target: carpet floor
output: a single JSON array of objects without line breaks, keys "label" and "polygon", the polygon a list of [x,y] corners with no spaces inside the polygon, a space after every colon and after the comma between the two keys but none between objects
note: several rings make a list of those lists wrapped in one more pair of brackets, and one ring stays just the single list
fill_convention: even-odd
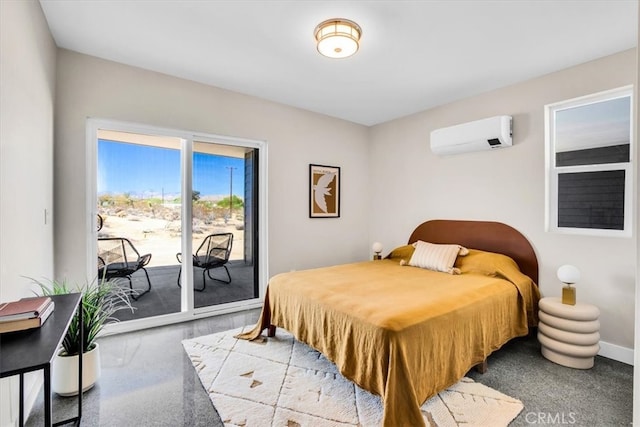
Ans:
[{"label": "carpet floor", "polygon": [[[354,426],[373,427],[382,425],[383,408],[381,398],[362,389],[340,375],[336,367],[318,352],[294,339],[292,335],[280,328],[275,337],[253,342],[233,338],[246,327],[183,341],[183,345],[224,424],[231,426]],[[426,425],[443,427],[468,426],[506,426],[524,409],[521,402],[468,378],[463,378],[460,382],[443,391],[423,404],[421,409]]]}]

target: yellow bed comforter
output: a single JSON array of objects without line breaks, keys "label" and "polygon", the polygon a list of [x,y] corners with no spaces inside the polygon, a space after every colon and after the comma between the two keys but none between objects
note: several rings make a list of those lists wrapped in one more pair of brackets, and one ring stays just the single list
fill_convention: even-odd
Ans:
[{"label": "yellow bed comforter", "polygon": [[382,397],[384,406],[383,426],[422,426],[424,422],[419,408],[423,402],[443,389],[459,381],[467,371],[512,338],[528,334],[528,324],[535,324],[534,313],[539,296],[536,285],[511,262],[500,262],[489,271],[475,272],[453,275],[400,265],[397,259],[381,260],[279,274],[270,280],[261,319],[254,330],[239,337],[254,340],[269,324],[289,330],[297,339],[310,345],[334,362],[343,375],[365,389]]}]

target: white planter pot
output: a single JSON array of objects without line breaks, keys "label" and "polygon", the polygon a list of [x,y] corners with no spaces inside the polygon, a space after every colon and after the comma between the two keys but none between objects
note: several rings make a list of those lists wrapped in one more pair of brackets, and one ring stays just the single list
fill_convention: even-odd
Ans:
[{"label": "white planter pot", "polygon": [[[53,362],[52,369],[52,390],[56,393],[62,396],[72,396],[78,394],[78,356],[64,356],[56,355]],[[101,374],[99,348],[97,343],[95,348],[83,354],[83,391],[89,390],[98,380]]]}]

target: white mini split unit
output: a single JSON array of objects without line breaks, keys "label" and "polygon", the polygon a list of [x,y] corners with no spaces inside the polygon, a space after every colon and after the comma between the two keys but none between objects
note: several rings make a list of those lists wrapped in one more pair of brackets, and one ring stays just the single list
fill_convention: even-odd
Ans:
[{"label": "white mini split unit", "polygon": [[445,155],[476,151],[488,150],[512,146],[512,116],[496,116],[493,117],[444,128],[438,129],[431,132],[430,139],[431,150],[438,155]]}]

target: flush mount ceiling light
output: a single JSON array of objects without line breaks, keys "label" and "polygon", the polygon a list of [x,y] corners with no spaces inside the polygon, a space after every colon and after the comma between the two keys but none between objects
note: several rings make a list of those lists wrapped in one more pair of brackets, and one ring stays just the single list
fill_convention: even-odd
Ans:
[{"label": "flush mount ceiling light", "polygon": [[345,19],[335,18],[324,21],[317,26],[314,32],[317,43],[317,50],[323,55],[332,58],[345,58],[350,56],[357,52],[362,31],[359,25],[352,21]]}]

